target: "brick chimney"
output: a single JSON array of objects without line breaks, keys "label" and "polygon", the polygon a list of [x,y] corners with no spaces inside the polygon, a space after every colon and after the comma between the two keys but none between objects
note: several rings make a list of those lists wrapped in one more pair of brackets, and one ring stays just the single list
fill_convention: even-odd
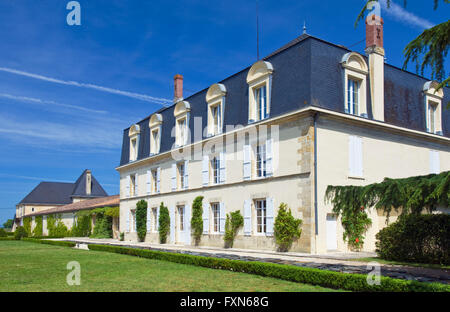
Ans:
[{"label": "brick chimney", "polygon": [[183,100],[183,76],[179,74],[178,74],[174,76],[174,103],[179,102],[177,101]]},{"label": "brick chimney", "polygon": [[91,170],[87,170],[86,173],[86,195],[91,195],[92,187],[92,177]]},{"label": "brick chimney", "polygon": [[366,17],[366,47],[365,51],[369,58],[369,71],[370,93],[373,118],[380,121],[384,121],[384,60],[385,52],[383,46],[383,18],[374,14],[372,14]]}]

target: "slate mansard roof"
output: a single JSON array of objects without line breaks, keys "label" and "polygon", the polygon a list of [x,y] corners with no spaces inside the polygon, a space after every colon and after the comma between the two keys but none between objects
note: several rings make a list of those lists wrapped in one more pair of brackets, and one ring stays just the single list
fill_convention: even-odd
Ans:
[{"label": "slate mansard roof", "polygon": [[92,174],[91,179],[92,183],[90,196],[86,194],[86,178],[87,170],[85,170],[75,183],[49,182],[42,182],[31,191],[18,205],[25,204],[35,204],[66,205],[72,203],[72,197],[78,197],[89,198],[104,197],[108,195]]},{"label": "slate mansard roof", "polygon": [[[345,113],[345,102],[344,70],[341,64],[342,57],[351,50],[308,35],[303,34],[263,59],[273,65],[270,117],[274,117],[308,107],[312,106],[337,112]],[[385,103],[385,123],[414,130],[426,132],[424,96],[422,92],[424,84],[429,80],[412,73],[404,71],[386,63],[384,67],[385,85],[384,95]],[[224,117],[224,125],[248,125],[248,86],[246,79],[250,67],[247,68],[219,82],[225,86],[227,90]],[[189,125],[190,131],[194,134],[194,117],[202,117],[202,127],[207,127],[207,107],[206,98],[207,88],[184,99],[191,106]],[[155,111],[163,117],[160,152],[166,152],[171,150],[175,140],[171,135],[171,131],[175,124],[174,109],[175,105]],[[149,121],[150,116],[137,123],[140,127],[140,138],[138,156],[138,160],[149,157],[150,151],[150,144]],[[123,134],[122,153],[120,163],[121,167],[129,162],[129,140],[127,127]],[[442,128],[444,136],[450,137],[450,110],[442,109]],[[372,119],[370,92],[367,92],[367,100],[368,118]],[[445,88],[444,93],[443,106],[450,101],[450,88]],[[366,90],[370,90],[368,78]]]}]

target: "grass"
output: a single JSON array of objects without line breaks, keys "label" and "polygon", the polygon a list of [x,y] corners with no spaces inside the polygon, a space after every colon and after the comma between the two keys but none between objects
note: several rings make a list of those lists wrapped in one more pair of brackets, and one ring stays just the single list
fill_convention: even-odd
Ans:
[{"label": "grass", "polygon": [[[242,273],[218,270],[162,261],[94,251],[90,251],[18,241],[0,241],[0,291],[139,291],[173,292],[194,291],[211,291],[226,292],[230,291],[257,292],[261,291],[270,292],[276,291],[285,292],[304,292],[335,291],[331,289]],[[69,261],[78,261],[81,266],[81,286],[69,286],[66,282],[66,276],[70,271],[65,268]]]},{"label": "grass", "polygon": [[433,264],[419,263],[404,262],[396,261],[386,260],[376,257],[365,257],[367,258],[362,258],[352,259],[352,260],[364,262],[377,262],[381,264],[394,265],[398,265],[416,267],[426,268],[437,269],[446,269],[446,270],[450,269],[450,266],[448,265]]}]

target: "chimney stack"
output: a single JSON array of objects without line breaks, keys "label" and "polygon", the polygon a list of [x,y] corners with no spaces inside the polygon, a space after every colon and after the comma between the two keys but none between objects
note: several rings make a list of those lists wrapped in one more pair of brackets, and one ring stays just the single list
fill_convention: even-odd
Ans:
[{"label": "chimney stack", "polygon": [[384,121],[384,60],[385,52],[383,46],[383,18],[374,14],[372,14],[366,17],[366,47],[365,51],[368,55],[369,61],[369,72],[370,92],[372,112],[373,117],[375,120]]},{"label": "chimney stack", "polygon": [[177,101],[183,100],[183,76],[179,74],[178,74],[174,76],[174,103],[179,102]]},{"label": "chimney stack", "polygon": [[88,169],[86,172],[86,195],[91,195],[92,187],[92,179],[91,170]]}]

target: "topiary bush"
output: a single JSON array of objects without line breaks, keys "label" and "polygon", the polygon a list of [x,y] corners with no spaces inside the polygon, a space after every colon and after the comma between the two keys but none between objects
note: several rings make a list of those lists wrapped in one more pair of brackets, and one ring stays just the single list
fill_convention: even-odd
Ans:
[{"label": "topiary bush", "polygon": [[244,219],[239,210],[237,210],[237,211],[229,213],[226,217],[225,228],[225,233],[224,238],[225,244],[225,248],[232,248],[233,246],[234,240],[237,234],[239,228],[243,226],[244,222]]},{"label": "topiary bush", "polygon": [[199,244],[203,231],[203,221],[202,217],[203,213],[203,209],[202,204],[203,196],[199,196],[195,198],[192,206],[193,208],[192,212],[191,225],[192,231],[193,229],[194,242],[196,246]]},{"label": "topiary bush", "polygon": [[376,251],[380,257],[387,260],[411,262],[426,263],[432,263],[450,265],[450,215],[444,214],[431,214],[421,215],[413,214],[399,217],[398,221],[389,225],[376,234]]},{"label": "topiary bush", "polygon": [[167,242],[167,238],[170,231],[170,217],[168,208],[161,202],[160,209],[159,220],[159,234],[160,242],[161,244],[165,244]]},{"label": "topiary bush", "polygon": [[142,243],[145,239],[146,234],[147,230],[146,226],[147,220],[147,203],[145,200],[141,200],[137,202],[136,207],[136,227],[138,239]]},{"label": "topiary bush", "polygon": [[25,237],[28,237],[28,233],[24,227],[22,226],[18,226],[20,227],[17,227],[15,232],[14,233],[14,239],[16,240],[20,240]]},{"label": "topiary bush", "polygon": [[292,245],[293,241],[300,238],[302,230],[300,228],[302,221],[301,219],[295,219],[292,214],[286,203],[281,203],[278,210],[277,216],[275,220],[274,227],[274,233],[275,241],[278,246],[279,251],[288,251]]}]

